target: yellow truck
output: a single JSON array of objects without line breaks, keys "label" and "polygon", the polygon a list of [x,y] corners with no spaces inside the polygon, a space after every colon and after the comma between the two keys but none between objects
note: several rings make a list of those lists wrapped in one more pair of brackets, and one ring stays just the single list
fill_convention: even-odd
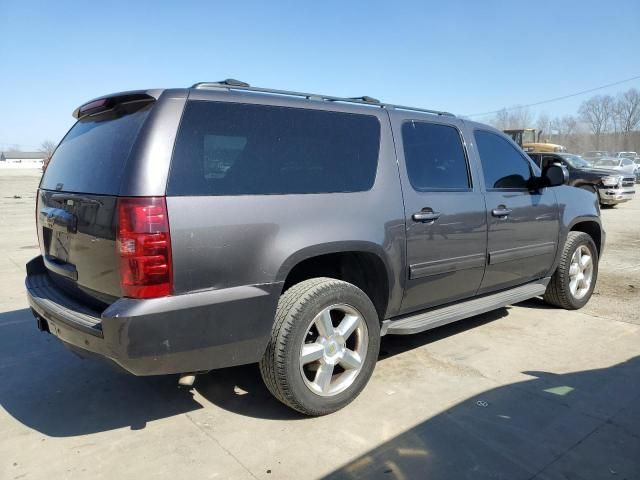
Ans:
[{"label": "yellow truck", "polygon": [[538,132],[532,128],[528,128],[524,129],[514,129],[504,130],[504,133],[508,134],[525,152],[566,152],[567,150],[564,146],[547,142],[541,142],[540,139],[542,131]]}]

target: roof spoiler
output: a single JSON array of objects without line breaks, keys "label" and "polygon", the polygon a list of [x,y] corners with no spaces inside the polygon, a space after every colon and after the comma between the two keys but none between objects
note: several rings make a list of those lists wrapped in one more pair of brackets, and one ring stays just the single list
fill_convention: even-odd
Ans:
[{"label": "roof spoiler", "polygon": [[94,99],[80,106],[74,110],[72,114],[74,118],[79,119],[91,115],[112,109],[119,104],[134,102],[151,102],[156,100],[156,97],[144,91],[133,91],[108,95]]}]

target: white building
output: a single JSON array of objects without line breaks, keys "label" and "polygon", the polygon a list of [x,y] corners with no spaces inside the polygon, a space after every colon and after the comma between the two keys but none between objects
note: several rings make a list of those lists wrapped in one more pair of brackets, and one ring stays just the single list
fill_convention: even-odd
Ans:
[{"label": "white building", "polygon": [[0,168],[41,168],[44,160],[46,156],[46,152],[33,152],[12,151],[8,152],[0,152]]}]

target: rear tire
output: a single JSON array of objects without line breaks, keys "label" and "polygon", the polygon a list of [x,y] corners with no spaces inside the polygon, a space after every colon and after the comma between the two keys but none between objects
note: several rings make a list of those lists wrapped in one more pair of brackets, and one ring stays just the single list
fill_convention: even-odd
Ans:
[{"label": "rear tire", "polygon": [[376,363],[380,345],[380,327],[377,312],[368,296],[361,290],[350,283],[329,278],[314,278],[294,285],[281,296],[278,305],[271,339],[260,363],[261,375],[269,391],[282,403],[306,415],[325,415],[339,410],[355,399],[368,382]]},{"label": "rear tire", "polygon": [[569,310],[573,310],[581,308],[589,301],[597,280],[598,268],[598,251],[592,238],[584,232],[569,232],[561,254],[560,262],[552,277],[543,297],[546,303]]}]

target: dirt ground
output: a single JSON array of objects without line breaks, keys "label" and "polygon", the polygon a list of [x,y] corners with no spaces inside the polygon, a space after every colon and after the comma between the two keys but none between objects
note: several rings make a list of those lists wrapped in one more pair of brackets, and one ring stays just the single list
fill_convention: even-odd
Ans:
[{"label": "dirt ground", "polygon": [[607,235],[605,250],[599,266],[599,277],[592,301],[582,310],[592,315],[631,323],[640,324],[640,196],[637,195],[633,201],[610,208],[606,208],[602,210],[603,221]]}]

